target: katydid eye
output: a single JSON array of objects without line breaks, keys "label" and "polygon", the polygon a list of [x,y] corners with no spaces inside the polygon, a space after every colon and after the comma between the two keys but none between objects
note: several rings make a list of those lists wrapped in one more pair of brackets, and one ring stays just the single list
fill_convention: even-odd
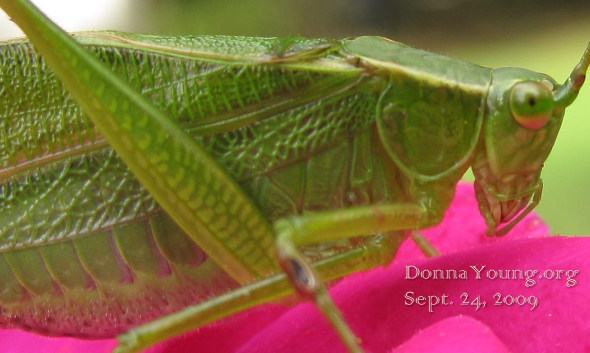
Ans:
[{"label": "katydid eye", "polygon": [[510,107],[513,117],[522,127],[533,130],[539,129],[545,126],[548,122],[552,115],[554,102],[551,90],[542,83],[531,81],[525,81],[516,84],[512,87],[510,95]]}]

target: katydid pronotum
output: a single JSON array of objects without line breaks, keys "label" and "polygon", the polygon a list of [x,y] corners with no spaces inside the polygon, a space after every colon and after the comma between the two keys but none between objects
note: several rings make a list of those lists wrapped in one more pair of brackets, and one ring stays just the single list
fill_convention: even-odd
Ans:
[{"label": "katydid pronotum", "polygon": [[278,299],[294,291],[318,305],[352,353],[363,351],[321,282],[391,262],[402,241],[416,230],[439,224],[451,200],[457,183],[469,166],[474,170],[476,195],[491,235],[502,235],[537,205],[541,195],[540,170],[553,145],[565,111],[579,93],[590,61],[590,45],[564,85],[559,85],[548,76],[518,68],[489,69],[411,48],[379,37],[362,37],[344,40],[203,36],[171,38],[109,32],[78,34],[77,41],[56,27],[26,0],[0,0],[0,5],[28,36],[42,60],[25,40],[2,43],[0,95],[3,123],[0,258],[2,325],[78,337],[106,337],[132,330],[120,336],[121,352],[136,352],[156,342],[262,302]]}]

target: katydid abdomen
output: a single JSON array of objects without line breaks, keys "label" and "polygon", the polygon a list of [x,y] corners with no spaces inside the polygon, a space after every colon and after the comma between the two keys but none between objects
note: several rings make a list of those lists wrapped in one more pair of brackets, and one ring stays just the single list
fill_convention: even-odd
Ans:
[{"label": "katydid abdomen", "polygon": [[[491,70],[406,47],[377,37],[346,41],[238,38],[232,37],[159,38],[130,35],[98,34],[79,39],[135,88],[156,103],[164,113],[184,128],[227,172],[249,196],[269,222],[288,216],[364,205],[416,202],[428,206],[434,213],[433,221],[441,219],[453,196],[454,187],[479,150]],[[196,245],[165,214],[84,117],[79,108],[25,42],[7,42],[0,48],[3,71],[0,92],[2,186],[0,202],[1,284],[0,299],[5,326],[84,337],[112,336],[139,324],[239,286]],[[249,238],[224,239],[224,245],[259,278],[279,272],[273,250],[274,238],[250,234]],[[305,252],[316,261],[362,246],[367,237],[308,247]],[[393,257],[404,233],[388,234],[396,238],[388,258]],[[62,257],[64,264],[53,260]]]}]

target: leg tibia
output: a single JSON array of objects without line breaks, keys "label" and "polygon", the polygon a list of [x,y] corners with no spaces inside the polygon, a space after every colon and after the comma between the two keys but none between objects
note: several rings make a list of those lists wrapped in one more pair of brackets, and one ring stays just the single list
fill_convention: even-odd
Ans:
[{"label": "leg tibia", "polygon": [[427,214],[424,208],[416,204],[389,204],[332,211],[281,220],[276,223],[275,227],[278,233],[276,246],[277,256],[281,266],[293,284],[296,291],[304,298],[314,302],[330,322],[350,352],[362,352],[357,339],[329,295],[323,282],[314,269],[298,250],[297,245],[340,239],[355,236],[381,233],[395,230],[412,229],[419,227],[427,218]]}]

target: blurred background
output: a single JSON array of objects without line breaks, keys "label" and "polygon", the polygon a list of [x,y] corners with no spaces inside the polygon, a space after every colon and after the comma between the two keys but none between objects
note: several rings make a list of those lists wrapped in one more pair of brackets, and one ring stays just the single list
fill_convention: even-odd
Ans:
[{"label": "blurred background", "polygon": [[[560,1],[547,0],[272,0],[36,0],[37,4],[53,19],[68,31],[112,29],[145,33],[177,35],[188,34],[228,34],[237,35],[331,37],[336,38],[364,35],[380,35],[417,47],[490,67],[519,66],[546,73],[562,83],[579,59],[590,39],[590,2],[579,0]],[[558,140],[543,172],[545,187],[542,201],[537,210],[550,225],[554,233],[569,235],[590,235],[590,83],[584,89],[573,106],[568,109]],[[0,17],[0,38],[18,36],[19,32],[3,13]]]}]

